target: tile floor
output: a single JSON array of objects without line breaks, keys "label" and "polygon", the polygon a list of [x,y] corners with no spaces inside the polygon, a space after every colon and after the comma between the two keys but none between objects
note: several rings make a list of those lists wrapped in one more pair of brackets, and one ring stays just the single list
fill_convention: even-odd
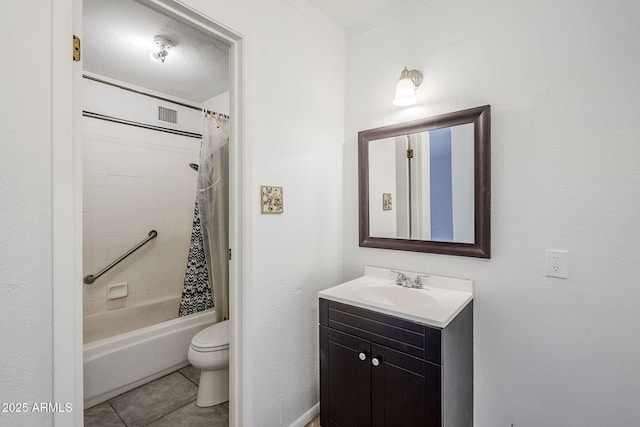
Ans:
[{"label": "tile floor", "polygon": [[206,408],[200,408],[195,405],[199,375],[199,369],[189,366],[122,394],[94,407],[85,410],[84,421],[86,427],[140,427],[144,426],[155,427],[198,427],[202,426],[213,427],[228,427],[229,421],[228,413],[229,409],[228,402],[217,406]]},{"label": "tile floor", "polygon": [[[209,408],[199,408],[195,404],[200,371],[192,366],[188,366],[109,400],[86,410],[84,414],[84,427],[140,427],[144,426],[155,427],[229,427],[229,402]],[[320,427],[318,416],[304,427]]]},{"label": "tile floor", "polygon": [[320,427],[320,425],[319,416],[318,416],[315,418],[304,427]]}]

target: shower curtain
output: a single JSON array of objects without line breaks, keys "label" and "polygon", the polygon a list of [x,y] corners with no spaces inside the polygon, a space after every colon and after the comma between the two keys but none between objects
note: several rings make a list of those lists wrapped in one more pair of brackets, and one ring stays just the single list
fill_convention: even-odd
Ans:
[{"label": "shower curtain", "polygon": [[[206,113],[198,172],[198,184],[195,216],[199,217],[199,223],[202,233],[202,247],[204,254],[205,266],[213,296],[213,305],[216,309],[216,322],[229,319],[228,260],[229,240],[228,236],[229,188],[229,171],[228,167],[229,151],[228,120],[215,114]],[[197,306],[200,299],[205,299],[207,291],[205,285],[201,292],[197,291],[197,297],[190,298],[197,304],[190,304]],[[185,275],[185,288],[183,292],[183,302],[187,291],[187,275]],[[191,263],[191,250],[188,270]],[[196,218],[194,218],[194,231],[196,223]]]},{"label": "shower curtain", "polygon": [[207,260],[205,255],[203,235],[197,199],[195,205],[191,240],[184,280],[184,283],[178,316],[184,316],[196,313],[213,307],[214,306],[209,278],[209,273]]}]

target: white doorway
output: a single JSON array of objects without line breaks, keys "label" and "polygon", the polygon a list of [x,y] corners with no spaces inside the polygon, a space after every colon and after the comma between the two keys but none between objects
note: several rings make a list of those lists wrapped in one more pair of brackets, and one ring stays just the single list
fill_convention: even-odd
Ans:
[{"label": "white doorway", "polygon": [[[73,412],[54,414],[55,425],[82,425],[83,380],[82,333],[82,313],[83,299],[80,285],[82,281],[82,186],[81,121],[82,107],[81,103],[82,69],[78,63],[70,63],[68,51],[63,49],[70,34],[77,34],[82,41],[82,0],[64,0],[54,5],[54,52],[53,71],[54,79],[53,102],[54,106],[53,151],[53,223],[54,277],[53,342],[54,402],[72,403]],[[229,44],[229,96],[231,123],[230,128],[230,219],[229,240],[233,255],[230,265],[230,308],[231,314],[230,361],[230,425],[243,425],[244,413],[248,413],[243,385],[242,367],[244,343],[243,279],[246,273],[243,221],[245,214],[244,194],[245,174],[243,159],[245,155],[243,103],[243,37],[221,23],[213,21],[173,0],[140,0],[146,5]]]}]

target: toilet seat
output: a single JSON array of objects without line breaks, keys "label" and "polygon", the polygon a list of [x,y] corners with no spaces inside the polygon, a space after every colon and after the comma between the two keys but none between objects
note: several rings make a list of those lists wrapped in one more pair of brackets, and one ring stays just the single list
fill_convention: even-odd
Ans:
[{"label": "toilet seat", "polygon": [[202,352],[211,352],[228,350],[229,346],[229,321],[226,320],[210,326],[197,333],[193,338],[191,342],[191,346],[195,351]]}]

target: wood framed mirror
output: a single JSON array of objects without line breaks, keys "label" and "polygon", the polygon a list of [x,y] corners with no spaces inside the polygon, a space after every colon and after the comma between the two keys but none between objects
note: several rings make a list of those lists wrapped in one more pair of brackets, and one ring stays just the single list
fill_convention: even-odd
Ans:
[{"label": "wood framed mirror", "polygon": [[490,258],[490,105],[358,132],[359,200],[359,234],[361,247],[379,248],[485,258]]}]

